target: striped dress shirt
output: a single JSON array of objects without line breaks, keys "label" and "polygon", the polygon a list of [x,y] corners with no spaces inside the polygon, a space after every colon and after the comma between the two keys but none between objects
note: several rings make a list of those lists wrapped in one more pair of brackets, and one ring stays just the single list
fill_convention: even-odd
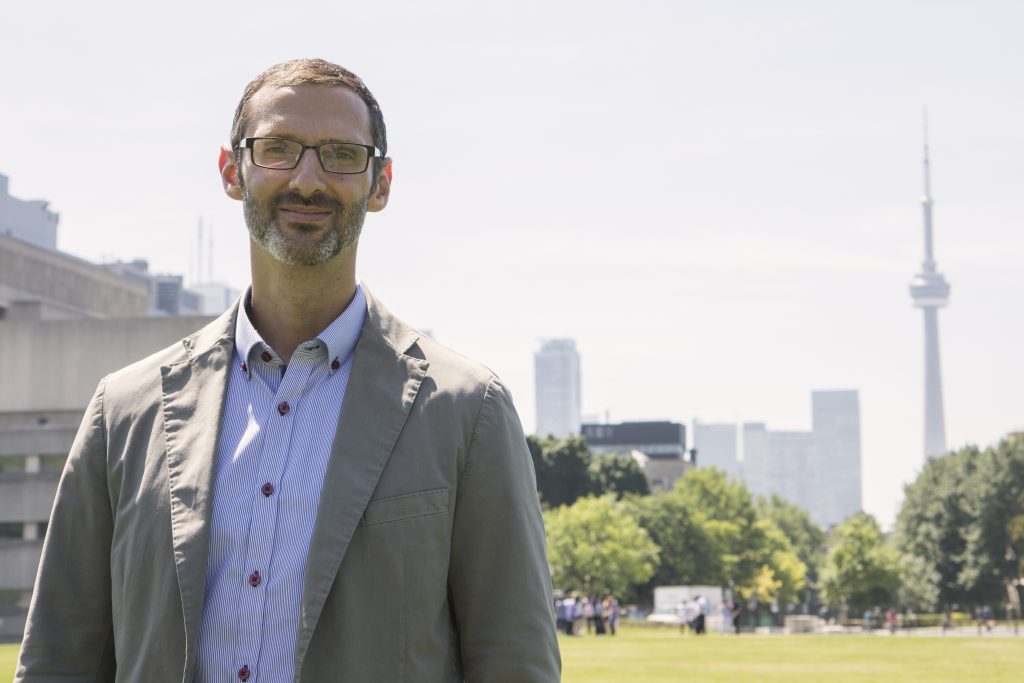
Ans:
[{"label": "striped dress shirt", "polygon": [[199,640],[197,683],[227,683],[234,681],[277,683],[294,680],[294,659],[307,558],[323,482],[352,365],[354,352],[366,313],[366,299],[359,285],[347,309],[315,338],[299,345],[287,365],[262,339],[249,320],[245,305],[239,308],[235,332],[235,362],[230,374],[218,448],[205,598]]}]

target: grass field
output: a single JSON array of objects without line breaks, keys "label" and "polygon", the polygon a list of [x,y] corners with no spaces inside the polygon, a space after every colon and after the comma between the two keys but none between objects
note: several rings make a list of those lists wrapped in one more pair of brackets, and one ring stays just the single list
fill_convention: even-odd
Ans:
[{"label": "grass field", "polygon": [[[1024,638],[926,637],[877,637],[861,635],[802,636],[724,636],[713,634],[702,638],[682,637],[673,629],[624,629],[615,638],[586,636],[561,639],[565,683],[677,683],[681,681],[783,683],[808,682],[845,683],[940,683],[1007,682],[1024,680]],[[0,645],[0,683],[12,680],[18,646]]]}]

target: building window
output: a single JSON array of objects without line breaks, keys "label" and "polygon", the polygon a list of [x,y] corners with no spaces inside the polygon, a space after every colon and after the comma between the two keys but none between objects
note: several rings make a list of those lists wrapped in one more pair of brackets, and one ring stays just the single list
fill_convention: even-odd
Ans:
[{"label": "building window", "polygon": [[45,455],[41,456],[41,472],[48,473],[60,473],[63,471],[67,456],[66,454],[55,454],[53,455]]},{"label": "building window", "polygon": [[21,522],[0,522],[0,539],[22,539],[24,536],[24,524]]},{"label": "building window", "polygon": [[23,456],[16,456],[12,457],[0,457],[0,474],[19,473],[25,473],[26,469],[26,458]]}]

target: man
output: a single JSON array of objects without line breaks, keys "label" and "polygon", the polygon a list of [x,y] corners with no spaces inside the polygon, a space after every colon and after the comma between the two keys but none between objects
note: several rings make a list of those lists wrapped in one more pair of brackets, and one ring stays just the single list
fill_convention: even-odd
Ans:
[{"label": "man", "polygon": [[58,487],[15,681],[212,681],[505,682],[558,681],[560,668],[542,523],[530,455],[508,393],[493,374],[416,333],[390,314],[355,278],[356,250],[365,213],[386,208],[392,179],[384,122],[375,98],[355,74],[321,60],[299,60],[272,67],[249,84],[235,113],[230,146],[221,149],[219,166],[226,194],[242,202],[250,236],[252,286],[238,306],[184,341],[102,379],[85,416]]}]

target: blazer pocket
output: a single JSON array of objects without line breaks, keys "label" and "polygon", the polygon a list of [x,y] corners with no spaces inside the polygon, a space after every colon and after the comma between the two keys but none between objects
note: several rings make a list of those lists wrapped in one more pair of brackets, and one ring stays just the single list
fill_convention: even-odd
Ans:
[{"label": "blazer pocket", "polygon": [[406,519],[449,512],[450,498],[450,489],[435,489],[371,501],[367,506],[364,512],[364,521],[367,526],[381,525]]}]

